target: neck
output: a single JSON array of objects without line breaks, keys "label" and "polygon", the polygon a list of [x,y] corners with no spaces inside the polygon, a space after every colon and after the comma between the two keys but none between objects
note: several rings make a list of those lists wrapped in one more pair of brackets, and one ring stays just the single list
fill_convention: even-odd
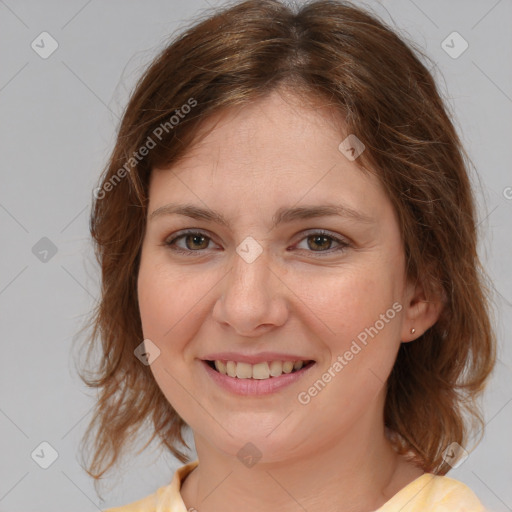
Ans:
[{"label": "neck", "polygon": [[333,439],[326,439],[307,450],[306,446],[300,457],[291,458],[287,457],[269,462],[260,461],[251,467],[244,466],[236,456],[229,456],[215,448],[203,437],[196,433],[195,440],[199,464],[182,485],[181,494],[187,508],[203,512],[223,511],[230,512],[244,510],[253,512],[276,509],[286,512],[295,512],[301,509],[311,512],[356,512],[377,510],[403,487],[424,472],[407,462],[395,452],[385,435],[383,423],[379,424],[374,413],[362,418],[348,430]]}]

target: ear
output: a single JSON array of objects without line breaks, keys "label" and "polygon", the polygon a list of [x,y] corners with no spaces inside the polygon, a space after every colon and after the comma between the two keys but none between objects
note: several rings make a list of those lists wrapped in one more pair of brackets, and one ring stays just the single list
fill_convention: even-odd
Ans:
[{"label": "ear", "polygon": [[[402,342],[409,342],[415,340],[436,323],[442,310],[443,306],[442,293],[440,292],[427,298],[422,283],[419,281],[408,283],[404,297],[404,313],[401,336]],[[410,332],[414,328],[414,333]]]}]

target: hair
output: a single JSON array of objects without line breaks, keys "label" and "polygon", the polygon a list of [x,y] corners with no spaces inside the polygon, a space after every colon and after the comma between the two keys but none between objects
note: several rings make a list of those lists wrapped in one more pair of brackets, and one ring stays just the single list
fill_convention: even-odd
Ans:
[{"label": "hair", "polygon": [[178,34],[149,65],[135,87],[121,121],[115,146],[95,191],[90,220],[90,230],[101,271],[101,296],[86,328],[92,327],[86,341],[88,364],[94,348],[99,349],[100,359],[92,363],[95,378],[79,375],[87,386],[98,389],[98,400],[82,442],[82,454],[88,441],[92,441],[92,460],[85,471],[97,480],[116,463],[147,420],[153,434],[144,448],[155,439],[183,463],[191,460],[180,448],[189,448],[181,434],[187,425],[161,392],[149,369],[133,355],[143,338],[137,295],[137,277],[147,212],[150,169],[174,165],[195,142],[204,121],[233,107],[243,107],[277,89],[286,89],[302,99],[320,99],[343,121],[347,132],[356,135],[367,147],[355,162],[362,170],[377,175],[396,211],[403,244],[408,279],[422,284],[427,300],[441,298],[443,305],[438,321],[415,341],[401,344],[387,384],[384,421],[396,452],[412,454],[424,471],[446,474],[451,467],[443,461],[443,450],[454,441],[465,447],[472,430],[485,427],[477,401],[495,364],[496,341],[490,318],[491,290],[477,253],[476,205],[468,172],[470,160],[461,143],[434,80],[421,58],[428,59],[413,43],[407,43],[375,15],[349,2],[322,0],[291,7],[275,0],[249,0],[216,10]]}]

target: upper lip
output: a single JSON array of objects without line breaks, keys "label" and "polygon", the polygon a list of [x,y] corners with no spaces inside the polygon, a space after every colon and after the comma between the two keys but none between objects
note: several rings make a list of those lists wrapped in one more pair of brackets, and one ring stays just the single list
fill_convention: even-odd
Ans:
[{"label": "upper lip", "polygon": [[251,364],[255,364],[263,362],[274,361],[310,361],[313,359],[298,355],[278,353],[276,352],[262,352],[255,354],[244,354],[232,352],[219,352],[206,355],[201,359],[210,361],[221,360],[226,361],[243,362]]}]

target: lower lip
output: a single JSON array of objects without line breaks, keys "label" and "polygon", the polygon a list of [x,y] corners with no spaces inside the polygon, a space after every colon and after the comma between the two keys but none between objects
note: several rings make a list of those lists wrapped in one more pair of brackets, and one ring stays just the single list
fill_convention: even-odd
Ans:
[{"label": "lower lip", "polygon": [[201,362],[209,375],[218,385],[227,390],[239,395],[267,395],[278,391],[285,387],[290,385],[303,377],[314,366],[314,362],[310,363],[298,371],[287,374],[283,374],[277,377],[271,377],[267,379],[246,379],[234,378],[220,373],[210,367],[206,361],[202,360]]}]

